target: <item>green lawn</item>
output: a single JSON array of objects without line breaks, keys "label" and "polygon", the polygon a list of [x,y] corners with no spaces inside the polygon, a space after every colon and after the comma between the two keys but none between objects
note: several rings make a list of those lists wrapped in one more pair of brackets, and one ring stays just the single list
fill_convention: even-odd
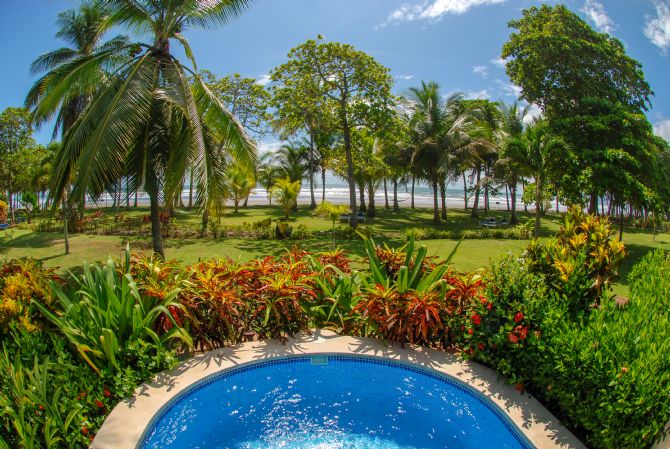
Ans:
[{"label": "green lawn", "polygon": [[[134,251],[146,251],[150,249],[150,238],[97,235],[72,235],[71,240],[71,254],[64,256],[62,234],[55,232],[34,232],[27,224],[18,229],[0,231],[0,256],[5,258],[32,257],[42,260],[46,265],[70,268],[79,265],[83,261],[93,261],[103,259],[110,255],[121,255],[128,241]],[[165,239],[167,257],[177,259],[186,265],[202,259],[225,256],[244,260],[270,254],[280,254],[293,245],[312,251],[326,250],[331,248],[331,237],[324,236],[298,241],[259,240],[250,238],[189,239],[181,238]],[[464,240],[453,261],[457,270],[468,271],[484,267],[507,251],[518,255],[526,245],[527,241],[484,239],[480,240]],[[385,235],[378,241],[396,245],[402,244],[401,232],[409,226],[432,227],[432,211],[428,209],[403,209],[397,213],[379,208],[377,217],[368,224],[377,232]],[[629,253],[623,265],[621,279],[615,287],[615,293],[626,296],[628,291],[626,277],[631,268],[646,252],[659,247],[670,249],[670,234],[658,234],[654,240],[653,233],[625,228],[624,239]],[[255,206],[240,210],[238,214],[228,214],[222,220],[223,225],[240,225],[244,222],[250,223],[271,217],[275,218],[281,216],[277,207]],[[462,210],[450,210],[448,222],[441,225],[440,229],[451,230],[478,229],[478,222]],[[310,211],[303,207],[294,216],[290,222],[294,225],[305,224],[309,230],[329,231],[332,223],[311,216]],[[453,240],[427,240],[420,243],[427,245],[430,256],[446,257],[457,242]],[[199,218],[195,213],[180,212],[176,220],[178,229],[199,229]],[[364,251],[361,240],[340,240],[336,243],[356,258],[362,257]],[[542,237],[548,237],[558,230],[560,223],[559,216],[546,216],[542,222]],[[147,210],[121,211],[124,216],[134,216],[147,215]],[[529,215],[521,213],[522,222],[533,218]],[[111,217],[115,211],[107,209],[104,214]],[[507,215],[496,211],[493,215]]]}]

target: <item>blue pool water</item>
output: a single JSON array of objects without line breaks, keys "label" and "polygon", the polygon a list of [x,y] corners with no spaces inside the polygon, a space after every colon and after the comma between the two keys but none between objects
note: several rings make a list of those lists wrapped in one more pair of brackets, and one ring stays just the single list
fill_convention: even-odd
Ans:
[{"label": "blue pool water", "polygon": [[303,356],[261,362],[236,368],[216,376],[180,395],[163,410],[147,432],[141,449],[433,449],[441,448],[458,449],[493,448],[528,449],[533,448],[491,403],[456,381],[427,370],[379,359],[349,356],[334,356],[314,358]]}]

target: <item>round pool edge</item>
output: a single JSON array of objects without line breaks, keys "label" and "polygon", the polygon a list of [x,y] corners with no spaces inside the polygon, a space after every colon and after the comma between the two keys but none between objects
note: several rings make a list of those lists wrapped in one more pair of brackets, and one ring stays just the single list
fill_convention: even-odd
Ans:
[{"label": "round pool edge", "polygon": [[90,449],[137,449],[141,446],[145,433],[167,405],[199,383],[233,368],[248,364],[276,358],[321,354],[346,355],[381,358],[433,371],[459,381],[494,404],[530,443],[538,449],[586,449],[582,443],[533,397],[525,393],[520,393],[497,377],[493,371],[477,363],[460,359],[457,355],[416,346],[394,344],[375,339],[343,336],[324,330],[314,330],[283,342],[275,340],[243,343],[234,347],[223,348],[197,355],[182,363],[173,370],[159,374],[153,380],[138,387],[134,396],[119,403],[107,418],[91,445]]}]

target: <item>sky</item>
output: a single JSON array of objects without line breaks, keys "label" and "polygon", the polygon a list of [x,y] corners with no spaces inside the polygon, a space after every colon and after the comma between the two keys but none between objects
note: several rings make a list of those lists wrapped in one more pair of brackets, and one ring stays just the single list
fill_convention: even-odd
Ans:
[{"label": "sky", "polygon": [[[510,32],[507,21],[520,17],[523,8],[557,1],[516,0],[257,0],[241,17],[215,30],[188,30],[184,33],[190,42],[200,69],[207,69],[221,76],[236,72],[265,84],[272,68],[286,61],[286,55],[291,48],[320,34],[328,40],[348,43],[368,53],[390,69],[395,79],[395,93],[400,94],[424,80],[438,81],[445,94],[462,91],[466,96],[513,102],[521,90],[512,84],[506,75],[500,51]],[[624,42],[629,55],[642,63],[647,79],[655,93],[648,115],[658,134],[670,138],[670,0],[563,0],[565,4],[599,30],[611,34]],[[0,40],[3,44],[3,61],[0,70],[0,109],[22,105],[26,93],[36,78],[29,73],[30,62],[40,54],[64,45],[54,37],[56,31],[55,18],[58,11],[77,7],[77,0],[0,0]],[[52,130],[45,126],[35,136],[40,143],[49,143]],[[276,140],[268,136],[262,145],[267,150],[277,144]]]}]

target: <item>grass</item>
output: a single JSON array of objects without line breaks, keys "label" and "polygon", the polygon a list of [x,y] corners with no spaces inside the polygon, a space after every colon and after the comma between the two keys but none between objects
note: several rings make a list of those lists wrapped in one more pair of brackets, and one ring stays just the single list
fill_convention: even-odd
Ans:
[{"label": "grass", "polygon": [[[65,256],[62,234],[57,232],[35,232],[27,224],[23,228],[0,231],[0,257],[8,258],[31,257],[41,260],[47,266],[70,268],[80,265],[82,261],[90,262],[121,255],[127,242],[135,252],[149,251],[151,247],[150,237],[94,235],[72,235],[70,241],[71,253]],[[227,257],[244,260],[266,255],[278,255],[295,245],[309,251],[323,251],[331,248],[331,238],[327,235],[298,241],[283,241],[242,238],[197,239],[171,238],[165,240],[166,256],[187,264],[213,257]],[[485,267],[505,252],[520,253],[527,246],[527,241],[511,240],[482,239],[464,241],[453,260],[456,270],[469,271]],[[385,235],[377,241],[395,245],[402,245],[401,235],[403,230],[410,226],[421,227],[432,227],[432,209],[401,209],[398,213],[378,207],[378,216],[368,224],[378,234]],[[628,295],[627,275],[634,264],[649,251],[658,248],[670,249],[670,234],[657,234],[654,239],[652,232],[625,228],[624,241],[629,252],[621,269],[621,280],[613,287],[616,294],[624,296]],[[242,210],[237,214],[228,214],[220,220],[222,225],[237,226],[263,220],[270,217],[277,218],[282,215],[278,207],[254,206]],[[477,219],[472,219],[464,210],[449,210],[447,223],[440,224],[439,229],[458,231],[479,228]],[[330,231],[331,222],[313,217],[305,206],[299,209],[290,221],[293,226],[303,224],[311,231]],[[427,245],[429,255],[445,258],[457,243],[453,240],[425,240],[420,243]],[[192,212],[180,212],[176,217],[177,229],[199,229],[199,216]],[[338,240],[337,244],[356,259],[361,261],[364,251],[362,240]],[[561,218],[557,215],[543,216],[541,229],[543,238],[549,237],[559,229]],[[146,208],[120,212],[126,217],[136,217],[149,214]],[[531,214],[520,213],[521,221],[532,220]],[[115,210],[103,209],[106,216],[113,217]],[[490,215],[507,215],[502,212],[495,212]]]}]

